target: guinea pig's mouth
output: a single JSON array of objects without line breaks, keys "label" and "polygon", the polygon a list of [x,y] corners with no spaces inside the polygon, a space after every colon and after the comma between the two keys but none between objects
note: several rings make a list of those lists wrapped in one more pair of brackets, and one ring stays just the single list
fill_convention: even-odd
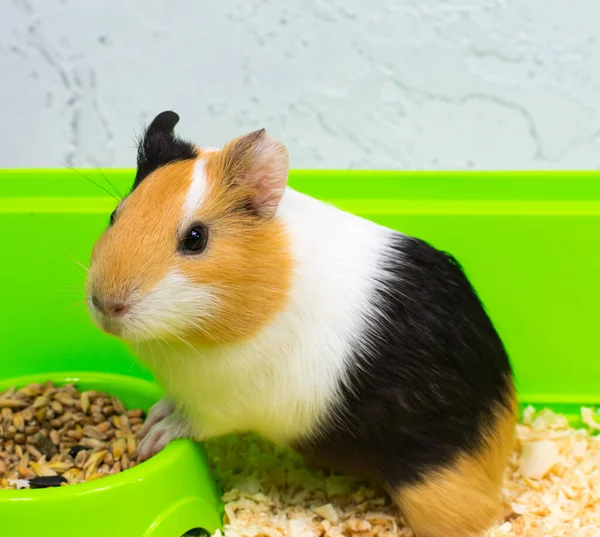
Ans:
[{"label": "guinea pig's mouth", "polygon": [[90,280],[86,288],[87,306],[92,320],[97,327],[106,332],[130,343],[139,343],[150,340],[183,341],[189,331],[202,331],[204,320],[211,317],[220,305],[213,289],[207,286],[194,286],[182,275],[172,272],[154,287],[147,292],[133,286],[125,292],[113,293],[106,290],[101,281]]},{"label": "guinea pig's mouth", "polygon": [[117,320],[109,318],[105,316],[101,316],[100,324],[102,329],[106,332],[115,336],[123,338],[125,332],[124,328],[124,324],[121,320]]}]

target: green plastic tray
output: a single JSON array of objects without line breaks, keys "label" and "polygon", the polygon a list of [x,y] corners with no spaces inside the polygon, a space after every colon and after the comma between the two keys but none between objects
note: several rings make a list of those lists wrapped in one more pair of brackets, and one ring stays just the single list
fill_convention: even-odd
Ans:
[{"label": "green plastic tray", "polygon": [[[548,406],[575,416],[579,406],[600,404],[600,178],[599,172],[473,173],[293,171],[289,182],[296,188],[382,224],[425,239],[455,254],[478,290],[507,347],[514,365],[520,401],[540,406]],[[98,372],[151,380],[150,373],[138,364],[118,341],[104,335],[90,324],[83,302],[84,269],[78,264],[87,265],[91,245],[105,226],[116,201],[83,176],[110,190],[105,175],[119,192],[126,193],[133,179],[133,170],[0,170],[0,339],[2,358],[1,378],[35,375],[39,381],[51,373],[74,372],[92,386]],[[162,516],[164,506],[157,501],[182,486],[193,487],[196,475],[164,476],[160,494],[150,486],[150,478],[158,475],[170,452],[166,451],[147,464],[122,474],[124,481],[146,471],[146,480],[127,498],[115,496],[111,513],[128,511],[130,519],[150,520]],[[64,491],[37,491],[35,498],[51,497],[53,502],[78,496],[78,490],[89,490],[87,508],[92,508],[101,494],[94,491],[109,479]],[[8,502],[19,495],[0,490],[0,515],[3,524],[12,516],[26,517],[28,502]],[[144,388],[130,400],[149,403],[158,395]],[[120,379],[114,383],[114,391],[128,400],[127,382]],[[197,488],[197,495],[211,503],[211,488],[204,483]],[[68,536],[74,533],[45,526],[44,534]],[[104,535],[94,523],[85,525],[86,535]],[[105,500],[95,519],[106,520],[109,499]],[[180,441],[172,449],[191,449],[191,442]],[[202,466],[202,459],[190,452],[184,456]],[[145,535],[143,529],[121,534]],[[69,506],[63,516],[72,517]]]}]

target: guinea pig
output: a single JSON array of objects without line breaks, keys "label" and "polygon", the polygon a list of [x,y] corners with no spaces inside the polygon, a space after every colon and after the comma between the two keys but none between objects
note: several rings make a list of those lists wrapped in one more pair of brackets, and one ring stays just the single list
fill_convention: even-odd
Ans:
[{"label": "guinea pig", "polygon": [[103,330],[125,340],[163,386],[167,397],[152,408],[140,436],[139,455],[144,460],[183,436],[200,441],[234,432],[251,431],[294,449],[321,465],[373,481],[386,489],[417,537],[473,537],[481,535],[499,516],[503,475],[514,441],[516,403],[511,366],[502,341],[459,263],[450,255],[424,242],[341,210],[288,187],[288,153],[284,145],[259,130],[230,141],[221,149],[203,149],[174,135],[179,116],[167,110],[154,119],[141,137],[132,189],[111,214],[110,223],[93,248],[86,292],[91,317]]}]

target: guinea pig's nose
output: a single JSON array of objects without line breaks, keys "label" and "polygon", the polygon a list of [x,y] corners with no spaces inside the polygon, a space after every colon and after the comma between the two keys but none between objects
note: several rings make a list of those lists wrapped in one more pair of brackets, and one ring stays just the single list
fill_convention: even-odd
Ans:
[{"label": "guinea pig's nose", "polygon": [[123,317],[129,310],[131,306],[121,303],[104,302],[99,299],[94,295],[91,298],[92,303],[97,310],[108,316],[115,317]]},{"label": "guinea pig's nose", "polygon": [[108,307],[108,314],[114,317],[121,317],[126,314],[129,310],[130,308],[129,306],[124,304],[119,303],[117,304],[113,304]]}]

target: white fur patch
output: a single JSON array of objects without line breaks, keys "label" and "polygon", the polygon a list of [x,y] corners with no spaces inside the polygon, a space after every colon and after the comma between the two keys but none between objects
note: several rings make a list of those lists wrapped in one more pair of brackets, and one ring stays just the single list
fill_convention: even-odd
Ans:
[{"label": "white fur patch", "polygon": [[[196,349],[181,344],[163,354],[164,359],[155,361],[154,371],[176,403],[184,409],[197,436],[208,438],[236,431],[255,431],[276,442],[289,443],[306,434],[317,431],[336,397],[336,389],[347,374],[349,358],[356,347],[366,343],[355,339],[368,329],[370,304],[382,250],[390,234],[389,230],[287,189],[277,213],[288,229],[297,266],[290,303],[255,339],[243,343]],[[146,344],[139,350],[144,357],[161,352],[154,344]]]},{"label": "white fur patch", "polygon": [[195,165],[191,180],[191,183],[184,202],[183,209],[183,221],[185,226],[191,223],[198,208],[204,200],[206,195],[207,185],[206,172],[205,167],[206,163],[204,159],[199,159]]},{"label": "white fur patch", "polygon": [[132,342],[139,342],[149,339],[178,338],[182,328],[198,324],[210,317],[218,306],[218,301],[210,286],[199,286],[191,283],[180,273],[172,271],[152,290],[131,307],[130,311],[120,320],[122,337]]}]

